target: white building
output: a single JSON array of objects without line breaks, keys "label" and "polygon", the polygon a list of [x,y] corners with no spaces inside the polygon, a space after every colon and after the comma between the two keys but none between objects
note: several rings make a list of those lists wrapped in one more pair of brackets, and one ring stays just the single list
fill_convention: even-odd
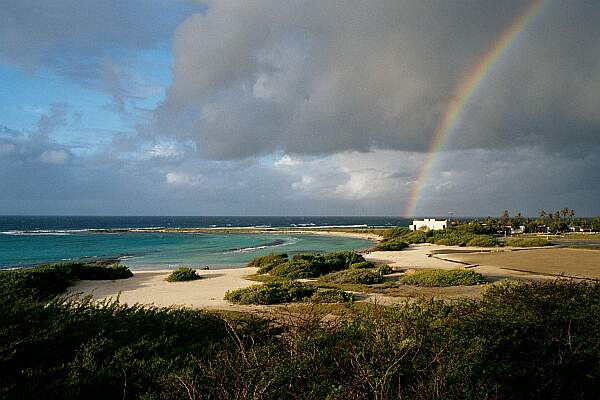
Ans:
[{"label": "white building", "polygon": [[526,228],[524,225],[520,225],[518,228],[510,227],[511,234],[522,234],[524,233]]},{"label": "white building", "polygon": [[410,230],[414,231],[423,229],[426,230],[440,230],[447,229],[447,220],[443,220],[429,219],[427,218],[423,220],[413,220],[413,224],[409,226]]}]

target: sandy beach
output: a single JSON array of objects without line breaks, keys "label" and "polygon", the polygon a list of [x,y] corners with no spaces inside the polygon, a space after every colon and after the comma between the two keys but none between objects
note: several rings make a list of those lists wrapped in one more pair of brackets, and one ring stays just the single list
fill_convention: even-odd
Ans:
[{"label": "sandy beach", "polygon": [[[599,276],[600,252],[589,250],[559,249],[555,248],[519,250],[503,248],[499,249],[442,246],[431,244],[418,244],[401,251],[375,251],[364,255],[366,259],[379,263],[386,263],[398,270],[441,269],[469,268],[481,273],[493,284],[506,279],[529,280],[555,279],[557,273],[580,277],[595,278]],[[134,271],[134,278],[114,281],[79,281],[70,289],[70,293],[91,294],[96,300],[119,297],[121,302],[129,304],[139,303],[160,306],[184,306],[207,309],[236,310],[265,310],[268,306],[242,306],[231,304],[223,299],[226,291],[250,286],[258,283],[245,278],[256,272],[256,268],[237,268],[204,271],[198,270],[203,279],[190,282],[166,282],[170,270],[148,271]],[[407,286],[399,288],[396,297],[377,295],[359,296],[358,300],[388,304],[399,302],[403,298],[422,296],[431,296],[443,298],[478,297],[485,288],[481,286],[445,288],[420,288]]]},{"label": "sandy beach", "polygon": [[[165,279],[171,271],[167,270],[149,271],[134,271],[134,277],[125,280],[107,281],[79,281],[70,289],[70,293],[91,294],[94,299],[101,300],[118,296],[121,302],[129,304],[152,304],[158,306],[184,306],[207,309],[242,310],[263,310],[265,306],[242,306],[231,304],[223,299],[226,291],[245,287],[258,283],[244,278],[256,272],[256,268],[235,268],[204,271],[198,269],[198,273],[203,279],[190,282],[167,282]],[[397,268],[413,268],[417,269],[430,268],[458,268],[460,264],[435,259],[429,256],[431,251],[451,248],[446,246],[425,244],[412,246],[404,251],[390,252],[374,252],[364,255],[368,260],[387,263]],[[388,304],[400,301],[400,298],[389,298],[379,295],[361,296],[358,300]],[[455,296],[463,295],[465,290],[459,290]]]},{"label": "sandy beach", "polygon": [[[243,278],[256,272],[256,268],[237,268],[205,271],[201,270],[196,271],[203,279],[187,282],[168,282],[164,279],[173,271],[168,270],[148,271],[134,271],[134,276],[128,279],[111,281],[79,281],[69,289],[69,293],[91,294],[94,299],[98,300],[119,297],[120,302],[130,304],[139,303],[160,306],[183,306],[208,309],[241,309],[223,299],[226,291],[246,287],[257,283]],[[244,309],[253,307],[243,307]]]}]

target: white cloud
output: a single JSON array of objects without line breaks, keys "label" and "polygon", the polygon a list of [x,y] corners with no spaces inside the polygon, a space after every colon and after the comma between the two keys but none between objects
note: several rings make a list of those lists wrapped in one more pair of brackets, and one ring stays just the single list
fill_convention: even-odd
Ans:
[{"label": "white cloud", "polygon": [[174,172],[170,172],[165,175],[166,183],[177,186],[182,185],[188,185],[193,186],[201,184],[203,181],[203,176],[199,174],[193,175],[188,174],[184,173]]},{"label": "white cloud", "polygon": [[301,160],[293,158],[285,153],[280,159],[275,161],[274,165],[277,167],[292,167],[301,164]]},{"label": "white cloud", "polygon": [[39,158],[41,162],[52,164],[63,164],[67,162],[69,158],[69,153],[64,150],[46,150],[41,154]]},{"label": "white cloud", "polygon": [[178,149],[177,146],[173,145],[155,144],[151,149],[147,151],[146,156],[148,158],[176,158],[180,157],[184,154],[182,150]]}]

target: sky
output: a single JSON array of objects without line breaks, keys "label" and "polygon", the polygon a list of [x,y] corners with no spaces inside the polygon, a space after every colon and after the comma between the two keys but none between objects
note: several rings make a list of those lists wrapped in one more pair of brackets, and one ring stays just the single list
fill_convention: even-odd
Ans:
[{"label": "sky", "polygon": [[413,214],[421,216],[475,216],[498,215],[504,210],[535,216],[540,209],[573,208],[579,216],[600,215],[600,23],[600,2],[544,0],[538,13],[510,43],[470,97],[422,181],[418,180],[433,140],[456,91],[503,34],[531,3],[524,0],[407,0],[339,1],[221,0],[201,2],[181,0],[0,0],[0,214],[130,215],[405,215],[415,185],[421,185]]}]

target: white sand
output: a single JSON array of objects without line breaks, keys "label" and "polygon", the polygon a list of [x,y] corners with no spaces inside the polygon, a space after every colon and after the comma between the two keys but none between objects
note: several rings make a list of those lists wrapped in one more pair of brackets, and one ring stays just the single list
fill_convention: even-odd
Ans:
[{"label": "white sand", "polygon": [[196,271],[203,279],[187,282],[168,282],[164,279],[173,271],[166,270],[154,271],[134,271],[133,278],[111,281],[80,281],[70,288],[71,293],[91,294],[93,298],[99,300],[119,296],[119,300],[123,303],[132,304],[138,303],[145,304],[153,304],[157,306],[185,306],[212,309],[239,309],[239,307],[228,302],[223,299],[226,291],[245,287],[258,283],[244,279],[245,276],[255,273],[257,268],[237,268],[205,271],[201,270]]},{"label": "white sand", "polygon": [[[243,306],[231,304],[223,299],[226,291],[250,286],[259,283],[244,278],[256,272],[256,268],[237,268],[205,271],[197,270],[203,279],[189,282],[168,282],[164,280],[171,271],[167,270],[153,271],[134,271],[134,277],[128,279],[112,281],[79,281],[70,289],[70,293],[90,294],[98,300],[119,296],[120,302],[130,304],[152,304],[158,306],[184,306],[207,309],[265,311],[271,309],[267,306]],[[409,269],[422,269],[437,268],[446,269],[465,268],[464,264],[442,260],[429,256],[433,250],[484,250],[477,248],[461,248],[428,244],[413,245],[402,251],[377,251],[364,255],[367,260],[387,263],[396,268]],[[497,281],[508,278],[515,279],[543,279],[548,277],[490,266],[477,266],[472,269],[482,273],[490,280]],[[379,295],[368,295],[361,301],[378,302],[383,304],[398,303],[402,298],[390,298]],[[437,256],[450,259],[457,258],[449,254],[443,254]]]},{"label": "white sand", "polygon": [[367,260],[377,262],[386,263],[393,267],[409,269],[417,269],[432,268],[447,269],[460,268],[461,264],[441,260],[428,256],[434,250],[452,249],[452,247],[429,244],[417,244],[405,249],[401,251],[374,251],[364,255]]}]

